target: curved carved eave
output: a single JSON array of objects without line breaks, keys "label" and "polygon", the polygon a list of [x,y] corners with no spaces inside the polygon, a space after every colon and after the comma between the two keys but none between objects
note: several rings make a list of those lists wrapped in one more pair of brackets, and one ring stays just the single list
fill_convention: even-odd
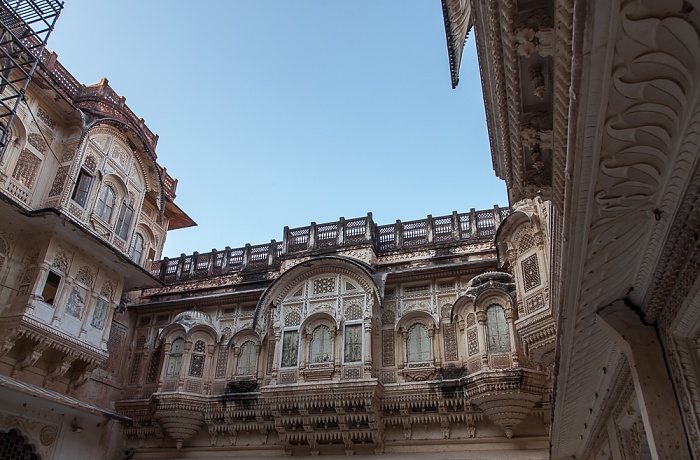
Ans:
[{"label": "curved carved eave", "polygon": [[142,134],[130,124],[117,118],[89,117],[84,113],[84,129],[81,141],[82,142],[91,129],[102,124],[106,124],[118,129],[127,139],[132,145],[136,159],[142,171],[147,192],[151,192],[155,194],[158,208],[160,212],[164,212],[166,202],[162,176],[163,172],[161,167],[157,164],[155,152],[147,142]]}]

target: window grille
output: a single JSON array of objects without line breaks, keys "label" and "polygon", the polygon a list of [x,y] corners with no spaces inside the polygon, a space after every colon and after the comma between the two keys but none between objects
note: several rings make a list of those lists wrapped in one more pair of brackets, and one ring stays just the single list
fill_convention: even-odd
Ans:
[{"label": "window grille", "polygon": [[29,189],[31,189],[36,178],[42,160],[25,148],[21,153],[13,172],[12,177],[18,182]]}]

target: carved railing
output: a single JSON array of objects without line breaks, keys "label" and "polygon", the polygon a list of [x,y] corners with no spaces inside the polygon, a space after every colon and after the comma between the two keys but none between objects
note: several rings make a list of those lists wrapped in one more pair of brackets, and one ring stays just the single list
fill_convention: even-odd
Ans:
[{"label": "carved railing", "polygon": [[318,254],[354,246],[370,246],[380,255],[393,251],[405,251],[446,244],[486,241],[493,239],[498,225],[510,212],[509,208],[495,206],[493,209],[477,211],[473,209],[468,213],[454,212],[450,215],[437,217],[429,216],[425,219],[403,222],[399,220],[392,224],[379,226],[373,222],[371,213],[364,217],[347,220],[341,217],[338,221],[321,224],[312,222],[310,226],[295,228],[284,227],[283,242],[272,240],[269,244],[253,245],[248,244],[241,248],[227,248],[204,253],[183,254],[178,258],[167,258],[152,263],[150,272],[155,276],[166,282],[203,278],[227,273],[266,270],[277,267],[284,256],[299,256],[307,254]]}]

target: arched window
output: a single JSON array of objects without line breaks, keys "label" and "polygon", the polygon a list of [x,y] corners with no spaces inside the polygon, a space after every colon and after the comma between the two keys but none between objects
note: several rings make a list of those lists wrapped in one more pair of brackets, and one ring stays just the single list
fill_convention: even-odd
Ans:
[{"label": "arched window", "polygon": [[189,371],[189,375],[195,377],[202,377],[204,368],[205,358],[206,345],[204,341],[200,340],[195,343],[193,348],[193,352],[191,358]]},{"label": "arched window", "polygon": [[93,180],[93,176],[88,172],[84,169],[81,169],[78,176],[75,187],[71,196],[71,199],[77,204],[84,208],[86,206],[91,187]]},{"label": "arched window", "polygon": [[109,223],[111,219],[115,201],[116,196],[114,191],[112,187],[105,185],[102,189],[99,195],[97,204],[95,210],[96,215],[105,222]]},{"label": "arched window", "polygon": [[130,255],[131,260],[138,264],[140,263],[141,256],[143,252],[144,242],[143,236],[139,233],[136,233],[131,250]]},{"label": "arched window", "polygon": [[116,225],[115,231],[118,237],[126,241],[132,221],[134,213],[133,208],[129,206],[125,203],[122,203]]},{"label": "arched window", "polygon": [[332,361],[333,356],[332,345],[332,338],[330,329],[325,326],[319,326],[313,331],[309,348],[309,361],[311,364],[328,362]]},{"label": "arched window", "polygon": [[407,362],[419,362],[430,361],[432,358],[432,353],[430,339],[428,330],[426,326],[417,322],[409,328],[406,344],[407,356]]},{"label": "arched window", "polygon": [[184,351],[184,339],[178,337],[172,344],[168,357],[166,368],[166,378],[170,378],[179,377],[182,364],[182,359]]},{"label": "arched window", "polygon": [[236,370],[236,375],[255,375],[257,368],[257,350],[253,341],[245,341],[241,347]]},{"label": "arched window", "polygon": [[505,352],[510,351],[510,340],[507,321],[506,321],[504,309],[498,305],[491,305],[486,311],[486,332],[488,348],[488,352]]},{"label": "arched window", "polygon": [[282,353],[280,365],[281,368],[294,367],[298,366],[298,350],[299,334],[298,330],[288,330],[283,332],[282,347]]}]

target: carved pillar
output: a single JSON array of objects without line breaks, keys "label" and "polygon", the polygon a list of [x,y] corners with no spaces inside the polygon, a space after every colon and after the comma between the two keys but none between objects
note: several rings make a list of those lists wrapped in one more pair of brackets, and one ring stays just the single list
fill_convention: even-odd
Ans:
[{"label": "carved pillar", "polygon": [[272,365],[269,371],[271,375],[271,384],[276,384],[277,375],[279,367],[280,351],[278,348],[278,344],[280,343],[281,333],[280,328],[276,327],[274,329],[274,334],[271,338],[269,342],[272,352]]},{"label": "carved pillar", "polygon": [[486,337],[486,315],[485,311],[477,311],[476,316],[478,325],[477,327],[477,331],[479,342],[479,346],[482,359],[482,369],[489,369],[487,342]]},{"label": "carved pillar", "polygon": [[512,364],[513,367],[520,367],[519,358],[519,348],[517,339],[517,335],[515,324],[515,309],[511,306],[506,308],[505,309],[505,315],[509,330],[509,334]]},{"label": "carved pillar", "polygon": [[364,364],[364,378],[371,378],[372,362],[372,323],[370,318],[366,318],[364,321],[364,347],[363,351],[364,359],[363,358]]},{"label": "carved pillar", "polygon": [[678,404],[655,328],[643,324],[639,316],[622,300],[618,300],[597,312],[596,322],[605,330],[625,354],[630,367],[636,394],[652,458],[667,459],[691,459]]},{"label": "carved pillar", "polygon": [[443,361],[443,355],[442,351],[443,347],[441,345],[442,340],[440,340],[441,335],[436,327],[433,326],[429,328],[429,335],[431,342],[433,353],[433,365],[440,367]]},{"label": "carved pillar", "polygon": [[233,377],[238,374],[237,373],[238,363],[240,357],[241,349],[239,346],[235,346],[234,348],[233,346],[233,357],[234,355],[233,364],[233,368],[231,372],[231,377]]},{"label": "carved pillar", "polygon": [[37,274],[36,272],[34,277],[32,288],[29,292],[31,298],[37,297],[41,296],[45,282],[47,278],[50,267],[46,262],[38,264]]},{"label": "carved pillar", "polygon": [[191,340],[185,340],[184,346],[184,350],[182,360],[177,386],[177,391],[183,391],[184,387],[185,377],[189,372],[189,366],[192,358],[191,351],[193,344]]},{"label": "carved pillar", "polygon": [[160,375],[158,379],[158,383],[157,392],[162,392],[163,386],[164,381],[166,376],[168,362],[169,358],[169,354],[172,346],[172,342],[165,342],[163,346],[163,365],[161,366]]},{"label": "carved pillar", "polygon": [[214,358],[215,356],[216,344],[208,344],[206,350],[206,354],[205,363],[207,363],[203,372],[203,385],[202,394],[209,394],[209,390],[214,376],[216,363]]},{"label": "carved pillar", "polygon": [[397,368],[402,370],[405,366],[406,360],[406,352],[407,330],[403,327],[398,331],[399,339],[396,345],[397,349]]}]

